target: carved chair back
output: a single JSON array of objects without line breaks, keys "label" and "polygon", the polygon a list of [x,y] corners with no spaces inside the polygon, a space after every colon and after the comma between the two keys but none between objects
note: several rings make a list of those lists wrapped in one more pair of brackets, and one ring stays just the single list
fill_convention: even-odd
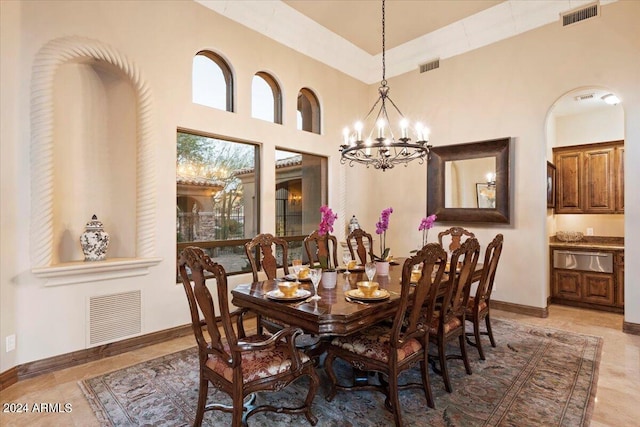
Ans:
[{"label": "carved chair back", "polygon": [[308,236],[304,240],[304,247],[311,265],[317,264],[320,262],[320,258],[323,257],[328,260],[328,265],[334,269],[337,265],[337,240],[335,236],[328,234],[320,235],[316,229]]},{"label": "carved chair back", "polygon": [[501,255],[503,244],[503,234],[497,234],[495,238],[490,242],[485,251],[482,275],[477,288],[475,296],[475,304],[478,305],[483,301],[489,302],[491,294],[499,260]]},{"label": "carved chair back", "polygon": [[466,236],[469,238],[475,237],[475,234],[461,227],[454,226],[447,230],[443,231],[438,234],[438,240],[440,245],[444,247],[443,242],[443,237],[450,236],[451,240],[447,250],[449,251],[453,251],[459,248],[461,244],[461,240],[462,236]]},{"label": "carved chair back", "polygon": [[369,261],[373,261],[373,252],[372,254],[373,242],[372,235],[359,228],[351,232],[347,237],[347,245],[352,259],[357,260],[363,265]]},{"label": "carved chair back", "polygon": [[[226,274],[222,266],[212,261],[201,248],[193,247],[187,247],[182,252],[178,260],[179,271],[188,300],[191,316],[193,329],[199,349],[199,354],[202,364],[206,360],[209,354],[215,354],[224,360],[229,360],[233,366],[240,363],[240,353],[225,349],[224,341],[228,342],[230,348],[236,347],[238,338],[233,328],[229,309]],[[205,272],[211,273],[215,278],[219,310],[219,315],[217,317],[213,298],[206,284]],[[210,343],[206,339],[202,329],[206,325]],[[241,338],[244,337],[244,331],[239,331]],[[203,319],[200,318],[199,309],[202,314]],[[220,331],[220,326],[222,326],[223,335]],[[187,270],[187,266],[190,271],[190,276]],[[193,288],[190,282],[193,281]]]},{"label": "carved chair back", "polygon": [[463,318],[469,299],[472,281],[472,277],[478,261],[480,250],[480,246],[477,238],[468,238],[459,248],[453,251],[450,261],[449,276],[447,287],[442,303],[441,320],[445,325],[452,317],[458,317]]},{"label": "carved chair back", "polygon": [[[393,347],[400,348],[409,338],[415,338],[427,345],[423,340],[429,320],[432,318],[440,284],[445,271],[447,254],[439,244],[431,243],[426,245],[413,256],[406,259],[403,265],[400,304],[399,308],[394,318],[391,337],[391,343]],[[411,283],[412,272],[415,265],[421,265],[421,275],[415,286]],[[415,311],[413,307],[422,307]]]},{"label": "carved chair back", "polygon": [[288,245],[287,241],[268,233],[256,235],[250,242],[245,243],[245,251],[251,265],[254,283],[258,281],[258,272],[262,269],[265,273],[268,279],[272,280],[276,278],[278,266],[277,256],[277,252],[280,251],[282,258],[282,266],[285,275],[289,275],[288,262]]}]

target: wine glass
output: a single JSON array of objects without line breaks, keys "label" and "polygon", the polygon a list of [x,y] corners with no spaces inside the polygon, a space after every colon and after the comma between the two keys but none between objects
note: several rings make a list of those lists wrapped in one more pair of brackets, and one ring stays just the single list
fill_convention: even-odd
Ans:
[{"label": "wine glass", "polygon": [[294,275],[296,279],[296,283],[300,284],[299,279],[299,274],[302,268],[302,260],[298,259],[293,259],[292,262],[292,266],[291,268]]},{"label": "wine glass", "polygon": [[318,295],[318,286],[321,278],[322,270],[323,269],[318,268],[314,268],[309,270],[309,277],[311,280],[314,287],[315,293],[315,295],[310,299],[314,300],[318,300],[322,298]]},{"label": "wine glass", "polygon": [[342,254],[342,259],[345,265],[345,270],[344,274],[346,275],[350,274],[349,267],[348,269],[350,263],[352,259],[350,253],[346,252]]},{"label": "wine glass", "polygon": [[376,264],[372,262],[370,262],[365,264],[365,272],[367,277],[369,281],[372,281],[376,272]]}]

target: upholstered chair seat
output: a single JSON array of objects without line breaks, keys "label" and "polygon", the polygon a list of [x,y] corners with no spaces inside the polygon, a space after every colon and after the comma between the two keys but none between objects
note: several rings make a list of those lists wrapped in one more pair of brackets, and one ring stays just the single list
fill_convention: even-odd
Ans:
[{"label": "upholstered chair seat", "polygon": [[[368,357],[383,362],[388,362],[391,349],[389,345],[391,338],[391,327],[384,325],[377,325],[363,331],[344,337],[336,337],[331,341],[331,345],[335,346],[358,355]],[[397,356],[399,362],[417,352],[422,351],[423,347],[417,339],[411,338],[402,344],[400,348],[395,349]]]},{"label": "upholstered chair seat", "polygon": [[[284,343],[279,343],[273,348],[252,352],[242,353],[241,358],[243,383],[245,384],[287,372],[291,369],[292,362],[288,346]],[[229,381],[233,381],[233,369],[220,357],[216,354],[210,354],[206,363],[206,367]],[[301,363],[307,363],[310,359],[303,351],[298,351]],[[225,351],[230,352],[229,347],[225,345]]]}]

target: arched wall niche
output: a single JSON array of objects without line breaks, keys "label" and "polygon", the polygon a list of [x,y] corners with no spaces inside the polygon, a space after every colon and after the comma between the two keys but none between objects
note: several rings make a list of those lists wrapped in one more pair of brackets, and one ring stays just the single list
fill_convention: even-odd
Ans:
[{"label": "arched wall niche", "polygon": [[[67,37],[50,41],[36,55],[32,73],[31,126],[31,261],[34,273],[47,277],[63,274],[61,270],[77,270],[69,265],[84,258],[77,239],[94,212],[105,225],[105,230],[112,235],[107,258],[111,260],[109,269],[120,269],[121,264],[145,265],[155,254],[155,175],[152,156],[151,96],[147,84],[134,64],[114,49],[97,41],[79,37]],[[81,266],[82,274],[93,269],[105,270],[105,266],[95,263]]]}]

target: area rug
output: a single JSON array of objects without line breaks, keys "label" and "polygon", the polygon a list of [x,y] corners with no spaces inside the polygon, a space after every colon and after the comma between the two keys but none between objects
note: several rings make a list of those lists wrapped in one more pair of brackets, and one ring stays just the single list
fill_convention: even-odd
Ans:
[{"label": "area rug", "polygon": [[[469,427],[474,426],[589,426],[594,403],[602,343],[602,338],[496,319],[491,319],[498,347],[492,348],[488,343],[484,346],[486,361],[480,361],[475,347],[468,347],[473,373],[467,376],[460,360],[448,361],[454,392],[446,393],[441,376],[431,372],[431,381],[437,409],[428,408],[424,394],[419,390],[407,390],[400,393],[404,425],[411,426]],[[196,349],[192,348],[83,381],[80,385],[102,425],[109,426],[187,426],[193,424],[198,392],[198,363]],[[321,384],[314,401],[313,412],[318,418],[318,426],[393,426],[393,415],[384,408],[384,396],[378,392],[339,392],[332,402],[325,401],[328,379],[323,369],[318,369]],[[305,395],[308,383],[306,378],[300,378],[293,386],[277,392],[258,394],[259,401],[277,402],[301,402]],[[249,418],[249,426],[272,426],[309,425],[305,417],[271,413],[260,413]],[[204,426],[225,426],[231,424],[231,415],[218,411],[205,413]],[[351,378],[350,366],[338,360],[335,368],[343,378]],[[226,395],[210,388],[209,401],[231,402]],[[401,375],[401,380],[419,381],[419,367]]]}]

